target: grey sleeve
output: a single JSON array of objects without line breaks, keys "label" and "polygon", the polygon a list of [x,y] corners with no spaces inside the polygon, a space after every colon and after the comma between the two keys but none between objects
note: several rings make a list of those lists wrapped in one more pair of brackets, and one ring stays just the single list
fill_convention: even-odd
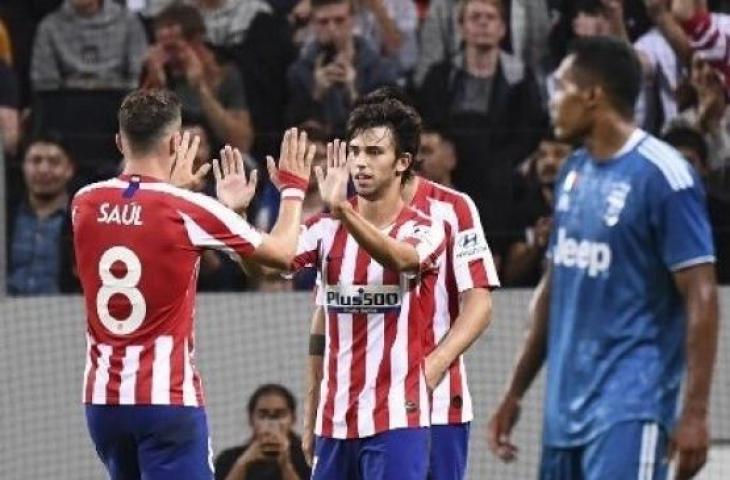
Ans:
[{"label": "grey sleeve", "polygon": [[31,78],[32,86],[34,90],[48,90],[61,88],[63,82],[54,49],[51,32],[53,24],[46,19],[40,25],[36,34],[33,46],[31,62],[31,70],[30,74]]}]

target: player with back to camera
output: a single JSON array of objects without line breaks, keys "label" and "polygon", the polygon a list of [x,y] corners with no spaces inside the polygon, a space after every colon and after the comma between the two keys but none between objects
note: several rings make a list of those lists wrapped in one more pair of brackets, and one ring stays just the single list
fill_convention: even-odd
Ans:
[{"label": "player with back to camera", "polygon": [[[124,157],[124,171],[119,177],[86,186],[76,194],[72,204],[74,238],[77,266],[83,289],[87,316],[87,355],[83,393],[88,427],[97,452],[112,479],[191,480],[213,479],[210,445],[201,380],[194,363],[195,342],[193,324],[198,269],[201,253],[206,248],[223,249],[272,267],[286,268],[295,257],[303,194],[307,184],[314,150],[307,146],[306,136],[290,129],[284,136],[277,174],[283,191],[278,221],[269,235],[258,233],[246,221],[214,199],[172,185],[190,185],[203,178],[210,166],[191,171],[199,139],[186,133],[181,136],[180,102],[174,94],[162,90],[135,91],[126,97],[120,108],[117,144]],[[255,182],[246,179],[241,152],[227,148],[213,165],[219,199],[237,210],[251,199]]]},{"label": "player with back to camera", "polygon": [[[544,362],[547,368],[541,472],[541,480],[612,480],[617,479],[664,480],[668,473],[667,457],[677,457],[677,479],[689,479],[705,464],[709,444],[708,403],[717,345],[718,310],[712,239],[701,181],[686,161],[672,147],[637,128],[631,119],[641,80],[641,67],[631,45],[612,38],[598,37],[578,40],[557,70],[555,95],[549,102],[557,139],[584,143],[563,166],[556,184],[554,222],[548,249],[549,266],[534,294],[530,310],[531,326],[504,394],[489,423],[489,444],[493,452],[507,462],[517,455],[510,436],[519,414],[520,402]],[[676,410],[685,367],[686,376],[681,408]]]},{"label": "player with back to camera", "polygon": [[[467,195],[433,182],[419,175],[413,175],[406,180],[401,191],[403,201],[412,208],[444,222],[447,238],[436,286],[435,311],[425,337],[425,374],[428,387],[432,394],[431,415],[431,440],[428,478],[432,480],[464,479],[466,471],[470,422],[473,418],[472,403],[462,354],[488,326],[491,313],[491,296],[489,290],[500,285],[478,213],[472,200]],[[319,401],[319,384],[322,380],[325,337],[325,320],[323,307],[318,307],[313,314],[310,336],[310,350],[305,408],[303,447],[311,458],[313,446],[313,434],[317,405]],[[378,104],[384,102],[401,102],[404,106],[409,103],[397,89],[385,87],[363,97],[357,104]]]}]

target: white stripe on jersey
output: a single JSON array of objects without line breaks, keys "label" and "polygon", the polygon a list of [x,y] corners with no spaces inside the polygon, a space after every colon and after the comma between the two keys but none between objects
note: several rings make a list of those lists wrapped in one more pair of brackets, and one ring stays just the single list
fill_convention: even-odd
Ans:
[{"label": "white stripe on jersey", "polygon": [[193,379],[193,370],[190,356],[188,339],[184,340],[184,372],[182,389],[183,393],[183,404],[186,406],[197,406],[197,397]]},{"label": "white stripe on jersey", "polygon": [[644,142],[640,144],[638,150],[643,156],[657,167],[662,173],[672,189],[676,191],[692,187],[695,182],[690,172],[688,163],[678,152],[668,145],[652,137],[648,137]]},{"label": "white stripe on jersey", "polygon": [[[376,397],[376,381],[384,350],[385,322],[384,314],[368,315],[367,322],[367,342],[365,358],[365,379],[362,391],[359,395],[358,432],[360,437],[373,435],[375,431],[374,416]],[[375,261],[370,260],[367,271],[367,285],[383,285],[383,267]]]},{"label": "white stripe on jersey", "polygon": [[183,220],[188,237],[192,245],[200,247],[209,247],[232,253],[234,253],[232,249],[228,247],[221,241],[215,238],[207,232],[188,215],[180,211],[178,213]]},{"label": "white stripe on jersey", "polygon": [[91,357],[91,349],[93,341],[91,337],[87,332],[86,337],[87,342],[86,353],[86,360],[83,377],[82,402],[86,402],[86,398],[88,386],[88,378],[92,368]]},{"label": "white stripe on jersey", "polygon": [[154,357],[152,369],[152,404],[161,405],[166,405],[170,403],[170,375],[171,367],[170,363],[173,344],[173,338],[170,336],[160,336],[155,339],[154,346]]},{"label": "white stripe on jersey", "polygon": [[[391,377],[390,388],[388,396],[389,414],[389,425],[390,429],[399,428],[407,426],[408,422],[405,402],[406,398],[406,392],[405,387],[408,368],[408,332],[409,322],[405,321],[397,321],[396,336],[390,353],[391,357]],[[406,292],[403,296],[399,320],[409,318],[410,312],[410,292]],[[428,403],[419,407],[429,410]]]},{"label": "white stripe on jersey", "polygon": [[97,404],[101,404],[106,403],[106,389],[109,378],[110,359],[112,352],[112,346],[101,344],[97,344],[96,347],[100,353],[99,357],[97,360],[97,365],[92,397],[92,403]]},{"label": "white stripe on jersey", "polygon": [[121,383],[119,389],[119,404],[124,405],[128,405],[135,404],[136,382],[140,356],[143,349],[143,346],[127,346],[125,350],[125,355],[123,359],[123,367],[121,373]]},{"label": "white stripe on jersey", "polygon": [[175,196],[194,204],[208,211],[224,224],[227,229],[245,239],[256,249],[262,243],[263,239],[262,235],[236,213],[222,205],[219,201],[201,193],[192,192],[164,183],[151,182],[140,184],[140,189],[165,193]]},{"label": "white stripe on jersey", "polygon": [[102,188],[125,188],[128,186],[128,182],[123,181],[117,178],[112,178],[110,179],[93,183],[86,186],[77,191],[73,198],[79,197],[91,191]]}]

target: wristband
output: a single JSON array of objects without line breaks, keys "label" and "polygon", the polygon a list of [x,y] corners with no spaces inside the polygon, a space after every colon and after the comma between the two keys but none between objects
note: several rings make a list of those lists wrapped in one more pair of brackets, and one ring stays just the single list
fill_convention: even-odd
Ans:
[{"label": "wristband", "polygon": [[308,188],[309,184],[309,179],[300,177],[290,172],[286,171],[279,171],[278,175],[278,179],[281,186],[281,190],[283,191],[286,189],[291,188],[298,189],[305,193]]},{"label": "wristband", "polygon": [[298,188],[292,187],[284,187],[281,193],[281,200],[287,199],[291,199],[303,201],[305,197],[305,191]]}]

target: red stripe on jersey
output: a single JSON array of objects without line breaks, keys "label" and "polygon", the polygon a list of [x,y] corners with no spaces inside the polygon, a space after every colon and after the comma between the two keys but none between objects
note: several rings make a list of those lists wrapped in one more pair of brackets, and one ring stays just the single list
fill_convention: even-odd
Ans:
[{"label": "red stripe on jersey", "polygon": [[180,405],[184,404],[183,395],[184,365],[185,361],[184,356],[184,350],[185,346],[184,341],[174,341],[172,351],[170,357],[170,404],[175,405]]},{"label": "red stripe on jersey", "polygon": [[193,384],[195,389],[197,402],[198,406],[205,405],[205,398],[204,391],[202,385],[202,381],[198,371],[195,365],[195,342],[194,331],[189,338],[188,344],[189,352],[189,357],[190,367],[193,371]]},{"label": "red stripe on jersey", "polygon": [[484,262],[480,259],[476,259],[469,262],[469,269],[472,280],[474,287],[479,288],[487,288],[491,285],[494,285],[488,277],[484,264]]},{"label": "red stripe on jersey", "polygon": [[106,386],[106,399],[105,404],[114,405],[120,404],[119,403],[121,380],[121,374],[123,367],[123,358],[127,348],[121,347],[113,347],[109,362],[109,379]]},{"label": "red stripe on jersey", "polygon": [[[326,399],[323,407],[322,424],[322,435],[326,437],[331,437],[333,433],[334,400],[337,389],[337,360],[339,353],[339,340],[338,317],[335,312],[330,312],[327,316],[328,324],[327,328],[329,342],[327,374],[327,386]],[[341,225],[335,234],[332,247],[327,258],[327,284],[336,284],[339,280],[347,237],[347,232]]]},{"label": "red stripe on jersey", "polygon": [[[351,376],[350,380],[348,408],[345,417],[348,429],[347,438],[358,438],[358,424],[359,396],[365,384],[366,368],[366,358],[368,335],[368,314],[352,314],[352,356],[350,372]],[[358,247],[353,280],[353,285],[368,285],[368,280],[367,270],[370,262],[370,257],[364,249]]]},{"label": "red stripe on jersey", "polygon": [[89,349],[89,353],[91,365],[88,375],[87,379],[85,397],[85,403],[92,403],[94,383],[95,383],[98,366],[98,360],[100,353],[98,349],[96,344],[92,344]]},{"label": "red stripe on jersey", "polygon": [[154,357],[154,345],[146,345],[140,353],[139,364],[139,368],[137,374],[137,379],[135,389],[136,404],[151,404],[152,378],[152,368]]},{"label": "red stripe on jersey", "polygon": [[419,301],[419,293],[423,293],[432,297],[433,290],[423,292],[426,281],[423,281],[420,286],[421,292],[417,291],[416,287],[410,287],[408,330],[408,369],[405,380],[406,410],[407,419],[409,427],[417,427],[420,423],[420,385],[420,374],[423,367],[423,358],[421,330],[425,327],[425,320],[432,318],[425,315],[423,300]]}]

